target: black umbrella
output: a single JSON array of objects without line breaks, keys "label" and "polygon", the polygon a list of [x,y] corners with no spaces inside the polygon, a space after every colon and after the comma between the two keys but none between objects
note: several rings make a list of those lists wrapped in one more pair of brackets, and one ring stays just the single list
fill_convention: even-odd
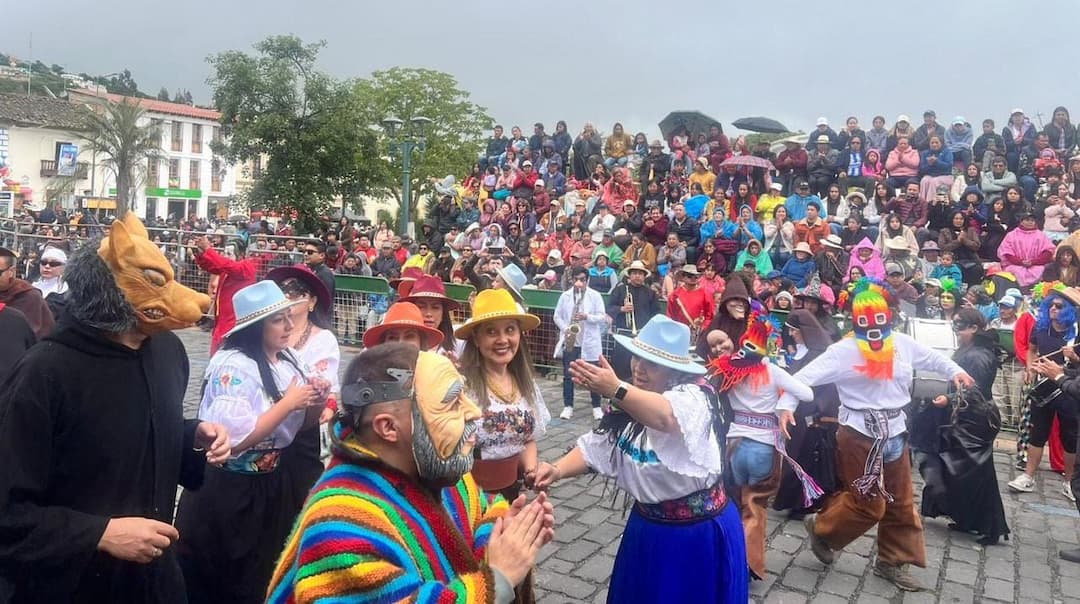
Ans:
[{"label": "black umbrella", "polygon": [[790,132],[785,126],[779,122],[770,118],[762,117],[746,117],[733,122],[732,125],[739,129],[754,132],[776,134],[781,134]]},{"label": "black umbrella", "polygon": [[700,133],[708,133],[709,127],[714,126],[722,127],[720,122],[698,111],[676,111],[668,114],[659,124],[660,131],[666,140],[670,140],[673,135],[683,130],[688,136]]}]

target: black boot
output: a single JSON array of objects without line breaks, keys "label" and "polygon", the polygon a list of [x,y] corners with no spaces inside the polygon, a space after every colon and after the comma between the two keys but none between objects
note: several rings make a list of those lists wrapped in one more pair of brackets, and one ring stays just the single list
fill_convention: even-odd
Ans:
[{"label": "black boot", "polygon": [[1080,563],[1080,548],[1075,549],[1060,550],[1059,557],[1064,560],[1076,563]]}]

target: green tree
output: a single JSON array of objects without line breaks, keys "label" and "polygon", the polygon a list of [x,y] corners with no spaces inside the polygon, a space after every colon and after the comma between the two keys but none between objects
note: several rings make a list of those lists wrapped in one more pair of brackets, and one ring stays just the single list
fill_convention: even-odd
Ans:
[{"label": "green tree", "polygon": [[[394,116],[405,121],[407,127],[412,117],[423,116],[433,120],[427,131],[426,150],[421,159],[415,155],[412,167],[410,213],[411,222],[416,222],[419,198],[431,190],[428,179],[432,177],[440,179],[451,173],[461,179],[477,160],[482,145],[484,132],[494,124],[485,108],[472,102],[469,93],[461,88],[453,75],[428,69],[394,68],[389,70],[373,72],[371,78],[356,81],[355,92],[364,109],[368,124],[377,125],[386,117]],[[402,171],[401,156],[395,153],[389,161],[379,160],[384,190],[402,203],[401,175]],[[390,144],[383,132],[380,149],[384,155]]]},{"label": "green tree", "polygon": [[161,150],[161,128],[144,118],[144,110],[135,102],[126,100],[121,103],[108,102],[87,115],[87,131],[72,134],[86,139],[85,151],[97,154],[98,161],[114,174],[117,192],[117,215],[122,216],[128,211],[139,187],[143,182],[148,161],[159,161],[163,156]]},{"label": "green tree", "polygon": [[163,86],[159,91],[156,96],[157,100],[164,101],[170,101],[170,96],[169,92],[167,88]]},{"label": "green tree", "polygon": [[56,75],[61,75],[65,72],[65,68],[58,64],[52,64],[49,69]]},{"label": "green tree", "polygon": [[209,58],[215,73],[209,80],[214,92],[214,102],[222,113],[222,140],[213,145],[214,151],[230,162],[241,162],[257,157],[264,157],[262,175],[243,199],[249,207],[262,207],[283,212],[296,211],[303,227],[310,229],[326,214],[337,196],[351,201],[380,183],[382,171],[371,159],[377,157],[376,137],[366,122],[359,103],[350,86],[316,70],[315,61],[323,43],[306,45],[296,36],[273,36],[255,45],[256,55],[252,56],[239,51],[229,51]]}]

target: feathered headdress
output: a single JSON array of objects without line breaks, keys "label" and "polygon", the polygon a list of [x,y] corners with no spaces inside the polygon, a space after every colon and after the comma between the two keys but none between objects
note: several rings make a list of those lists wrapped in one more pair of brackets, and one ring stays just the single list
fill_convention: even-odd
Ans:
[{"label": "feathered headdress", "polygon": [[856,282],[855,287],[844,291],[841,296],[841,304],[850,309],[857,346],[866,364],[854,366],[856,370],[872,379],[893,379],[894,346],[891,331],[892,314],[891,309],[892,295],[885,284],[874,278],[865,277]]},{"label": "feathered headdress", "polygon": [[727,391],[748,379],[752,390],[756,392],[759,387],[770,382],[767,367],[763,360],[769,355],[769,341],[778,331],[769,314],[754,311],[749,318],[746,331],[740,339],[738,349],[731,353],[714,359],[709,366],[711,376],[719,379],[721,391]]}]

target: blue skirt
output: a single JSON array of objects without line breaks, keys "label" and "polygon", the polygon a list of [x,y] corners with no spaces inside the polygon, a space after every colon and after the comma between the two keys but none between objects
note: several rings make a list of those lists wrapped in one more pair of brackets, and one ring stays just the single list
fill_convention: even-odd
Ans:
[{"label": "blue skirt", "polygon": [[654,604],[662,602],[688,602],[724,604],[743,604],[748,601],[749,579],[744,532],[737,506],[730,502],[721,513],[712,518],[692,523],[663,523],[643,518],[634,507],[629,517],[615,561],[607,601],[613,604]]}]

